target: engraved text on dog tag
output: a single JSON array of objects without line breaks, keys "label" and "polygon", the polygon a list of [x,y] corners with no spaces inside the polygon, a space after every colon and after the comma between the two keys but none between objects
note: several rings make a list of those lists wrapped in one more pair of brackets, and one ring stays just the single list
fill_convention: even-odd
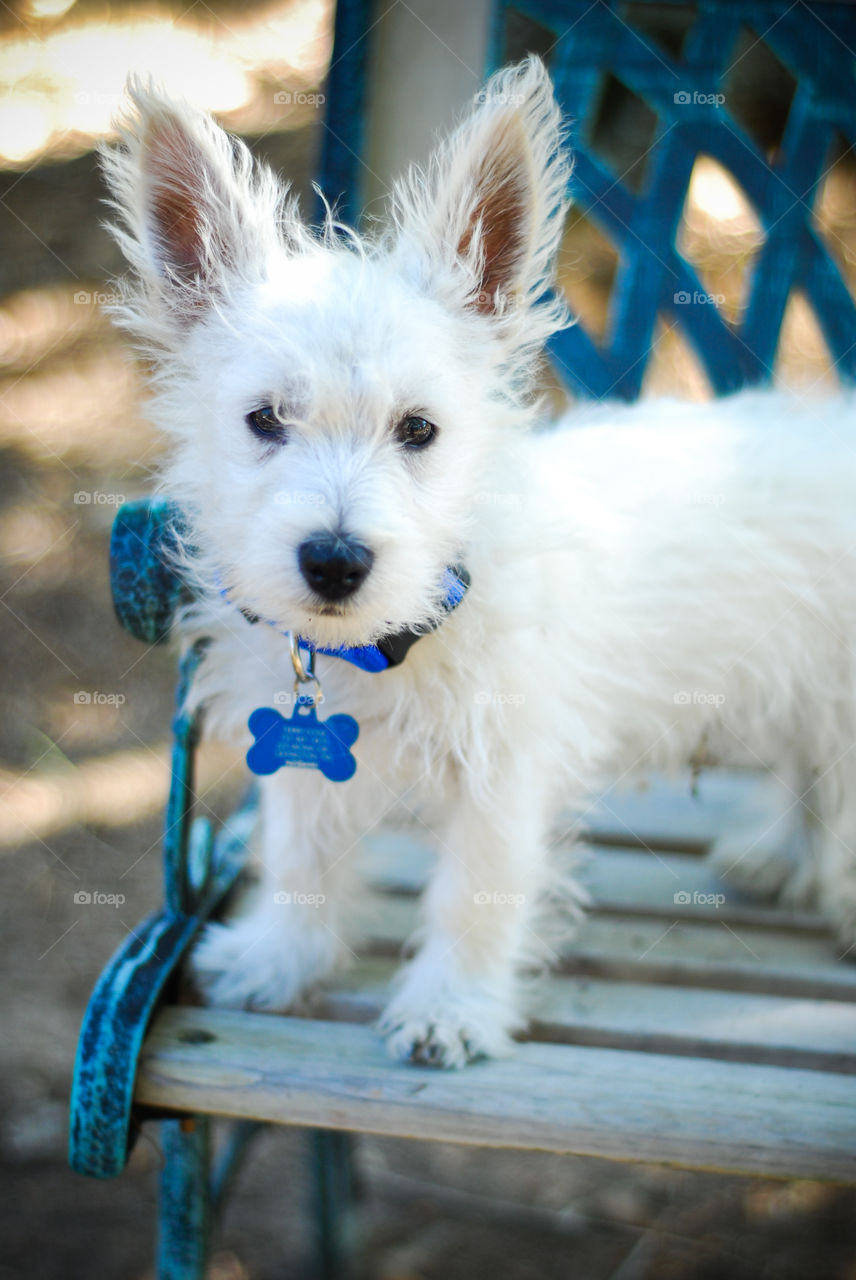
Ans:
[{"label": "engraved text on dog tag", "polygon": [[270,775],[282,767],[316,768],[330,781],[347,781],[356,772],[356,761],[350,750],[359,733],[359,727],[354,718],[346,714],[335,714],[325,721],[319,721],[312,700],[298,700],[291,717],[287,719],[273,708],[261,707],[252,712],[248,724],[255,740],[246,757],[248,766],[256,775]]}]

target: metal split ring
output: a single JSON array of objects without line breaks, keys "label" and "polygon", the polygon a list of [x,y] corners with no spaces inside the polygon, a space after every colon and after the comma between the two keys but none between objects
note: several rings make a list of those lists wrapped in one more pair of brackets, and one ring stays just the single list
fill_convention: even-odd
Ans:
[{"label": "metal split ring", "polygon": [[306,683],[316,679],[314,670],[315,660],[315,649],[310,649],[307,663],[305,663],[300,651],[298,639],[292,631],[288,633],[292,663],[297,683]]},{"label": "metal split ring", "polygon": [[288,635],[292,663],[295,675],[294,688],[295,695],[299,694],[300,686],[310,683],[315,684],[315,692],[313,696],[313,705],[317,705],[324,697],[320,682],[315,672],[315,660],[316,654],[314,649],[308,650],[308,657],[305,661],[301,653],[298,639],[292,631]]}]

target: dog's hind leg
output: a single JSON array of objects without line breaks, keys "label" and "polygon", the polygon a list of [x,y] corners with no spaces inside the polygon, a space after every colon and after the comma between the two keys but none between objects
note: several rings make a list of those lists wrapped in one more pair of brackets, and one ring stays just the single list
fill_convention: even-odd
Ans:
[{"label": "dog's hind leg", "polygon": [[810,815],[805,803],[808,791],[808,774],[798,766],[782,764],[749,788],[717,834],[709,855],[711,866],[726,884],[754,898],[779,900],[793,907],[810,906],[815,886],[814,865],[810,845]]},{"label": "dog's hind leg", "polygon": [[835,927],[844,947],[856,954],[856,771],[849,752],[812,782],[806,769],[776,770],[775,781],[764,788],[719,836],[711,852],[712,865],[725,882],[755,897],[770,897],[791,908],[820,910]]},{"label": "dog's hind leg", "polygon": [[856,961],[856,748],[851,748],[838,763],[818,778],[807,798],[810,820],[818,903],[822,912],[834,925],[845,957]]}]

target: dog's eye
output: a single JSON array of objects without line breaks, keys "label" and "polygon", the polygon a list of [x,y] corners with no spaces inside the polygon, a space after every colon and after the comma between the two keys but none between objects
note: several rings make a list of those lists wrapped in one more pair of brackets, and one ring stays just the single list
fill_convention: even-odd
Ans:
[{"label": "dog's eye", "polygon": [[254,434],[262,438],[284,440],[286,433],[286,428],[277,416],[272,406],[267,405],[255,410],[246,415],[245,421]]},{"label": "dog's eye", "polygon": [[412,415],[404,418],[400,421],[396,429],[396,438],[402,444],[411,448],[422,448],[430,444],[437,434],[436,426],[423,417]]}]

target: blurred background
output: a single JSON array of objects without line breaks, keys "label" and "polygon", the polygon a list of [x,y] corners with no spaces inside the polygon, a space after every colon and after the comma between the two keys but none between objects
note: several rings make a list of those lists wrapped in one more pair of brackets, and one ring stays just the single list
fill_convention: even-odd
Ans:
[{"label": "blurred background", "polygon": [[[208,109],[291,181],[308,211],[322,134],[325,78],[332,45],[332,0],[285,0],[279,3],[106,4],[91,0],[25,0],[0,6],[0,625],[3,698],[0,722],[0,868],[3,920],[0,1280],[138,1280],[151,1275],[156,1142],[146,1133],[121,1180],[103,1185],[76,1177],[65,1168],[68,1087],[80,1018],[92,985],[115,946],[161,901],[159,820],[166,794],[174,658],[169,651],[143,649],[114,622],[107,576],[107,538],[117,505],[150,490],[162,444],[146,421],[141,372],[102,312],[122,263],[101,224],[106,212],[93,148],[109,134],[128,71],[152,72],[173,91]],[[598,1162],[366,1139],[359,1146],[366,1196],[363,1219],[369,1272],[386,1280],[443,1277],[679,1277],[856,1280],[856,1195],[814,1183],[768,1183]],[[379,211],[388,176],[401,160],[424,157],[431,136],[480,85],[484,6],[461,7],[462,41],[439,48],[431,13],[455,11],[449,0],[395,2],[384,8],[383,38],[412,86],[412,112],[390,112],[384,85],[373,83],[371,105],[382,141],[371,159],[370,206]],[[280,1130],[262,1137],[241,1180],[216,1243],[211,1280],[260,1280],[305,1272],[311,1244],[304,1134]],[[738,319],[762,230],[740,190],[712,159],[699,159],[684,213],[680,245],[730,320]],[[605,334],[616,253],[590,220],[571,213],[563,252],[561,282],[592,335]],[[856,175],[852,155],[843,144],[821,188],[814,217],[851,284],[856,280]],[[798,293],[791,298],[779,355],[779,378],[807,388],[832,385],[828,356],[812,313]],[[602,141],[629,185],[645,154],[646,120],[620,93],[604,99]],[[709,394],[703,372],[677,333],[664,324],[646,380],[646,393],[676,390],[696,398]],[[788,87],[782,69],[747,49],[742,74],[768,88],[751,125],[772,149]],[[226,810],[241,780],[240,767],[222,750],[209,749],[203,761],[201,803],[216,814]],[[433,72],[426,78],[422,53],[431,47]],[[80,901],[97,892],[112,902]]]}]

